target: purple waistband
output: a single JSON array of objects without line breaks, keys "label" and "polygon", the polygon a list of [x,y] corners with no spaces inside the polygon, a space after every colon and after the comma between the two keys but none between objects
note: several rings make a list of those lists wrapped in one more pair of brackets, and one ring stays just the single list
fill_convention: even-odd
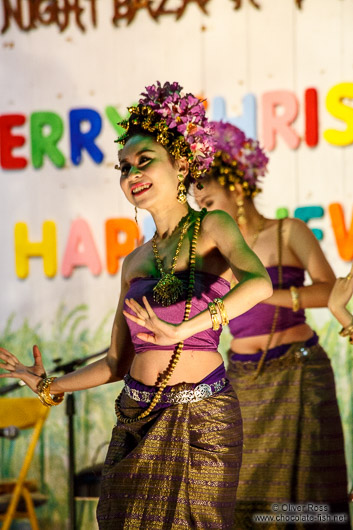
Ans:
[{"label": "purple waistband", "polygon": [[[242,354],[234,352],[231,350],[229,350],[229,357],[232,361],[251,362],[258,362],[261,358],[263,351],[261,350],[253,354]],[[266,361],[280,357],[286,353],[292,344],[282,344],[268,350],[266,357]],[[318,335],[314,332],[313,336],[308,339],[304,344],[305,346],[310,347],[318,343]]]},{"label": "purple waistband", "polygon": [[[191,390],[195,389],[198,385],[203,384],[211,385],[219,381],[224,378],[226,379],[226,373],[224,363],[221,363],[215,370],[208,374],[205,378],[198,382],[194,383],[179,383],[175,385],[168,386],[164,389],[163,394],[171,392],[177,392],[183,390]],[[154,386],[146,385],[136,380],[129,375],[131,374],[125,374],[124,380],[129,387],[140,392],[146,392],[152,395],[156,394],[156,387]],[[154,410],[156,410],[170,406],[170,403],[158,403]],[[138,402],[140,407],[147,408],[148,404],[144,402]]]}]

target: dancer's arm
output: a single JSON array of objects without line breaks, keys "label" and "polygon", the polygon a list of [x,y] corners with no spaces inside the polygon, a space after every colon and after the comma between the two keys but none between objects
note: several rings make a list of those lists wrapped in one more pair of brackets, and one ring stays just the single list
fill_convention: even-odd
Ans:
[{"label": "dancer's arm", "polygon": [[[113,325],[111,337],[111,342],[109,350],[105,357],[87,366],[65,375],[57,378],[51,385],[50,392],[54,394],[58,393],[75,391],[94,387],[122,379],[132,363],[134,352],[127,324],[123,316],[122,311],[125,296],[129,286],[125,279],[128,260],[128,256],[124,261],[122,269],[122,281],[120,298]],[[1,362],[0,367],[7,372],[0,374],[1,378],[7,377],[20,379],[36,393],[38,383],[45,372],[40,351],[36,345],[33,349],[34,364],[31,366],[26,366],[21,363],[16,356],[4,349],[0,347],[0,358]]]},{"label": "dancer's arm", "polygon": [[[218,249],[225,262],[225,271],[229,267],[238,282],[223,298],[225,307],[228,317],[232,319],[245,312],[268,296],[272,293],[272,285],[266,270],[257,256],[247,245],[241,234],[237,225],[230,215],[222,211],[216,211],[208,212],[203,221],[201,229],[203,253],[206,256]],[[124,312],[126,317],[149,330],[149,333],[138,333],[138,337],[147,342],[162,345],[170,345],[186,339],[195,334],[210,328],[211,324],[210,314],[208,310],[202,311],[189,320],[178,325],[173,325],[159,319],[153,311],[146,298],[144,298],[144,308],[132,299],[126,302],[135,315]]]},{"label": "dancer's arm", "polygon": [[[328,299],[335,280],[335,276],[323,252],[317,239],[304,222],[298,219],[286,219],[283,224],[283,245],[287,245],[301,264],[302,268],[308,272],[312,283],[298,288],[300,308],[304,308],[327,307]],[[291,293],[289,289],[276,289],[271,297],[263,302],[272,305],[276,305],[289,308],[293,308],[293,302]]]}]

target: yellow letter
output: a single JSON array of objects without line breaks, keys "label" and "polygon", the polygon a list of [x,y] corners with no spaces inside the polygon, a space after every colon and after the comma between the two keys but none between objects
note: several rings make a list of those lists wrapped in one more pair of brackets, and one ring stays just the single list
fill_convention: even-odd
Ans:
[{"label": "yellow letter", "polygon": [[56,243],[56,227],[54,221],[45,221],[43,224],[43,238],[41,242],[30,242],[28,238],[28,231],[27,224],[23,222],[16,223],[14,231],[15,243],[16,273],[19,278],[23,279],[27,277],[29,273],[29,258],[35,256],[39,256],[43,257],[44,274],[49,277],[54,277],[57,270]]},{"label": "yellow letter", "polygon": [[324,131],[323,136],[328,143],[339,146],[346,146],[353,143],[353,108],[343,103],[344,98],[348,98],[353,99],[353,83],[341,83],[331,88],[326,97],[326,107],[330,114],[346,123],[347,126],[345,130],[328,129]]}]

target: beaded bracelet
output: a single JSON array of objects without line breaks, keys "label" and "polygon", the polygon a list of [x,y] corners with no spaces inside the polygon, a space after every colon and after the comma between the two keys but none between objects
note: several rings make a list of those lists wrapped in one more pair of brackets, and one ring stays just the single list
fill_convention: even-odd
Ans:
[{"label": "beaded bracelet", "polygon": [[297,312],[300,308],[299,297],[299,290],[294,286],[290,286],[290,292],[292,300],[292,308],[293,312]]},{"label": "beaded bracelet", "polygon": [[223,300],[220,298],[216,298],[215,297],[214,302],[217,306],[221,318],[221,322],[222,326],[227,325],[228,325],[229,321],[229,319],[226,312]]},{"label": "beaded bracelet", "polygon": [[45,377],[40,380],[37,386],[38,394],[37,394],[39,399],[43,405],[48,407],[55,406],[59,405],[63,401],[64,397],[64,393],[56,394],[50,394],[50,387],[52,383],[57,377]]},{"label": "beaded bracelet", "polygon": [[211,302],[208,304],[208,308],[211,316],[212,324],[212,328],[215,332],[216,331],[220,328],[221,322],[216,305],[215,303]]}]

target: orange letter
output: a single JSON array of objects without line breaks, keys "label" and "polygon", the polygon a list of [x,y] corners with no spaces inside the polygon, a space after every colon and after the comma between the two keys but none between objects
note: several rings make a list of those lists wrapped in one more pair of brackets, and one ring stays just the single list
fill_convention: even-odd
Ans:
[{"label": "orange letter", "polygon": [[54,277],[57,269],[56,248],[56,227],[54,221],[44,221],[42,230],[43,238],[41,242],[29,242],[28,237],[28,229],[26,223],[22,222],[16,223],[14,231],[15,246],[16,273],[19,278],[23,279],[27,277],[29,272],[29,258],[35,256],[39,256],[43,257],[44,274],[49,277]]},{"label": "orange letter", "polygon": [[[116,274],[119,269],[119,260],[127,255],[134,250],[136,243],[139,239],[140,235],[138,226],[133,220],[126,218],[119,218],[115,219],[108,219],[105,224],[106,230],[106,245],[107,269],[110,274]],[[118,241],[123,235],[123,241]]]},{"label": "orange letter", "polygon": [[334,233],[339,254],[343,260],[347,261],[351,261],[353,258],[353,217],[352,215],[351,225],[348,233],[346,228],[343,209],[341,204],[337,203],[333,203],[329,205],[329,211],[332,223]]}]

